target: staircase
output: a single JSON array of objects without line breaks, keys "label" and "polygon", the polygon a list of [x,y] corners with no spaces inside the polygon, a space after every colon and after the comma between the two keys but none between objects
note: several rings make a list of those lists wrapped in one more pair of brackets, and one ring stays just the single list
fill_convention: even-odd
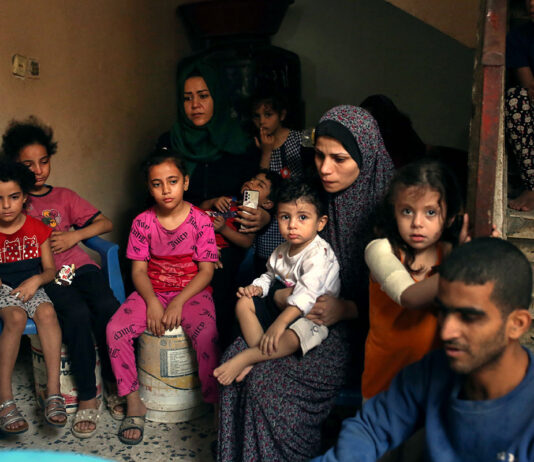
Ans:
[{"label": "staircase", "polygon": [[[505,47],[508,13],[506,0],[481,0],[478,36],[479,43],[476,53],[473,88],[473,117],[471,121],[471,130],[469,156],[469,176],[468,211],[473,220],[473,236],[488,235],[491,231],[491,225],[495,224],[502,232],[504,238],[509,240],[522,250],[534,268],[534,212],[518,212],[507,207],[507,168],[504,134],[504,117]],[[530,331],[522,338],[522,343],[534,351],[534,322]],[[534,319],[534,303],[531,302],[530,311]]]},{"label": "staircase", "polygon": [[477,25],[479,14],[481,0],[385,0],[389,3],[416,17],[470,48],[476,48],[477,44]]}]

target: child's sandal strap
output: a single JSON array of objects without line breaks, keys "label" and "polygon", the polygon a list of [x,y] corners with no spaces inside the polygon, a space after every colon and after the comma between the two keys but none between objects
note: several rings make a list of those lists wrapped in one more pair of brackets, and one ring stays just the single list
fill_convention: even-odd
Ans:
[{"label": "child's sandal strap", "polygon": [[[8,407],[13,406],[13,408],[4,415],[0,415],[0,428],[3,432],[8,433],[14,434],[21,433],[27,431],[29,426],[27,421],[18,408],[14,400],[7,400],[0,404],[0,412]],[[24,425],[14,430],[9,429],[8,427],[13,424],[19,422],[24,422]]]},{"label": "child's sandal strap", "polygon": [[4,409],[12,405],[14,405],[16,404],[14,400],[7,400],[0,404],[0,412]]},{"label": "child's sandal strap", "polygon": [[[46,422],[53,426],[60,427],[65,427],[67,420],[67,415],[64,397],[58,393],[53,395],[49,395],[44,401],[45,411],[45,418]],[[65,417],[65,420],[57,421],[51,419],[54,417],[59,417],[57,416]]]}]

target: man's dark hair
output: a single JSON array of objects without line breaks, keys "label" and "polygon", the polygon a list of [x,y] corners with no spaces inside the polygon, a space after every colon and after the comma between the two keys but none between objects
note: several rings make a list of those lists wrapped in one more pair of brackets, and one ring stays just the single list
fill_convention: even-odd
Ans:
[{"label": "man's dark hair", "polygon": [[485,237],[476,239],[453,250],[450,255],[439,268],[440,277],[450,282],[461,282],[468,285],[483,285],[489,282],[494,282],[494,287],[490,298],[500,310],[505,317],[515,309],[528,309],[531,301],[532,283],[532,270],[530,264],[524,254],[512,244],[501,239]]},{"label": "man's dark hair", "polygon": [[282,203],[290,203],[299,200],[312,204],[315,208],[319,217],[327,214],[326,205],[322,198],[321,193],[311,182],[304,180],[292,177],[283,182],[279,192],[278,193],[276,202],[277,206]]}]

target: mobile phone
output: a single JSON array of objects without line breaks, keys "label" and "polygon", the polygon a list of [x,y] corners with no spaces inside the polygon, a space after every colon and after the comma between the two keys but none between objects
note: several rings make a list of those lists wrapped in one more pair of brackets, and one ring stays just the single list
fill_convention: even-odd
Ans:
[{"label": "mobile phone", "polygon": [[[257,209],[259,204],[259,193],[258,191],[250,190],[244,190],[243,193],[243,200],[242,205],[248,207],[255,209]],[[247,227],[242,224],[241,225],[241,229],[247,229]],[[248,215],[248,212],[243,211],[243,213],[247,213]]]},{"label": "mobile phone", "polygon": [[249,190],[244,190],[243,195],[243,206],[249,207],[250,208],[257,209],[259,204],[259,191]]}]

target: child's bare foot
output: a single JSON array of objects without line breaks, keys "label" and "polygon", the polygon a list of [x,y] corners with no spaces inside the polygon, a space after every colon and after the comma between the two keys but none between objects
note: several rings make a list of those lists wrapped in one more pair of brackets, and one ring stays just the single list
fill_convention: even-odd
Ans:
[{"label": "child's bare foot", "polygon": [[514,199],[509,201],[508,206],[513,209],[521,211],[529,211],[534,209],[534,191],[530,190],[524,190],[518,197]]},{"label": "child's bare foot", "polygon": [[214,370],[213,375],[218,380],[220,384],[225,386],[231,384],[235,380],[237,376],[241,374],[246,367],[250,365],[245,361],[244,355],[241,353],[235,356]]},{"label": "child's bare foot", "polygon": [[236,382],[240,382],[244,380],[245,376],[246,377],[253,367],[253,365],[248,365],[250,366],[245,367],[241,373],[235,378]]}]

